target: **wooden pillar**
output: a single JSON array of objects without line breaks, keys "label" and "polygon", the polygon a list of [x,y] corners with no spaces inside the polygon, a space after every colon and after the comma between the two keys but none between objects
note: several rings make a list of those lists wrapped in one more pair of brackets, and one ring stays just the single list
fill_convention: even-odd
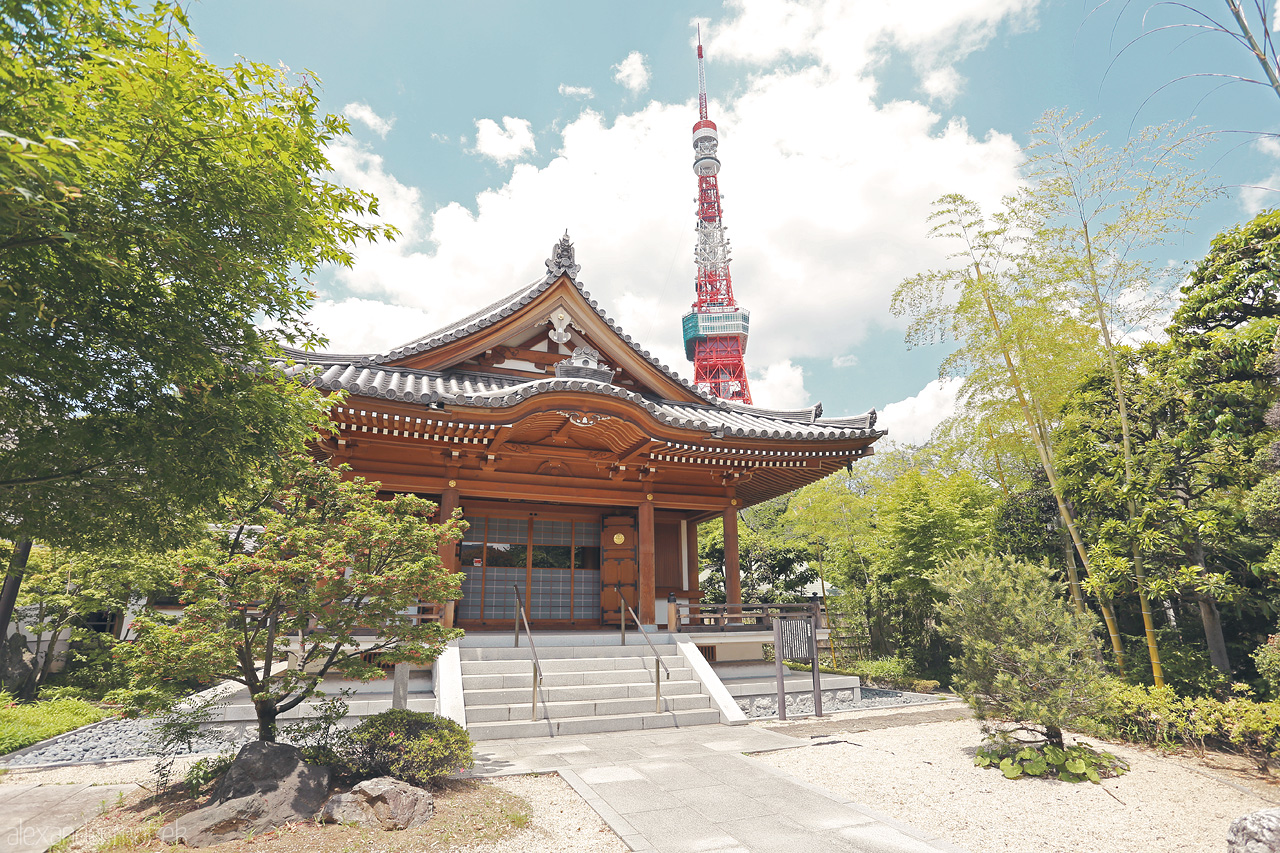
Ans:
[{"label": "wooden pillar", "polygon": [[[724,511],[723,517],[724,527],[725,592],[727,605],[742,605],[738,534],[737,502],[735,499]],[[741,613],[740,608],[731,608],[730,613]]]},{"label": "wooden pillar", "polygon": [[686,543],[689,577],[687,589],[690,595],[691,600],[695,598],[700,589],[699,572],[700,568],[698,542],[698,526],[696,522],[685,522],[687,531]]},{"label": "wooden pillar", "polygon": [[639,529],[638,533],[639,555],[639,580],[637,594],[639,600],[637,611],[641,624],[652,625],[656,623],[655,603],[656,592],[654,508],[652,494],[646,494],[646,500],[639,506]]},{"label": "wooden pillar", "polygon": [[[450,487],[443,490],[440,503],[439,516],[442,522],[449,518],[460,503],[460,494],[455,485],[457,480],[450,480]],[[438,553],[446,570],[452,573],[459,571],[457,542],[441,543]],[[445,603],[441,621],[446,629],[454,627],[456,601],[451,600]]]}]

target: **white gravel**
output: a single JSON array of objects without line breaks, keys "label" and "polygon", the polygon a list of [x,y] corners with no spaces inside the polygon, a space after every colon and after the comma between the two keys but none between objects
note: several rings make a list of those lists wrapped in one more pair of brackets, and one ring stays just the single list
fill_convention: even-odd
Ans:
[{"label": "white gravel", "polygon": [[[0,777],[0,785],[47,785],[78,784],[107,785],[137,783],[149,789],[155,784],[154,758],[44,768],[36,767],[13,767]],[[181,779],[190,765],[203,756],[189,755],[176,757],[172,773],[174,778]]]},{"label": "white gravel", "polygon": [[1193,759],[1161,756],[1145,750],[1094,743],[1131,763],[1130,773],[1097,786],[1031,778],[1007,780],[997,771],[975,767],[972,754],[983,738],[975,720],[903,726],[823,737],[813,746],[765,754],[754,757],[795,776],[916,827],[929,829],[976,853],[1080,853],[1087,850],[1114,853],[1222,853],[1228,826],[1237,816],[1277,805],[1258,795],[1245,793],[1195,769]]},{"label": "white gravel", "polygon": [[526,775],[495,778],[487,782],[521,797],[531,805],[530,822],[526,827],[497,842],[464,849],[470,853],[526,853],[530,851],[565,853],[622,853],[629,849],[596,812],[559,775]]}]

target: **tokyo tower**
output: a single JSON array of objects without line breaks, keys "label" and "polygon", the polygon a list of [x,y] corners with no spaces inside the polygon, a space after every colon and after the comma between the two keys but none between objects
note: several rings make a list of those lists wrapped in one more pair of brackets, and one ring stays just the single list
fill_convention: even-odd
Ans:
[{"label": "tokyo tower", "polygon": [[682,322],[686,356],[695,366],[695,384],[699,389],[722,399],[751,404],[751,397],[743,359],[749,331],[749,312],[738,307],[733,294],[730,272],[730,246],[722,220],[721,199],[717,179],[720,163],[717,157],[718,135],[716,124],[708,119],[703,49],[699,30],[697,53],[699,88],[699,120],[693,127],[692,138],[695,155],[693,167],[698,179],[695,261],[697,269],[695,301]]}]

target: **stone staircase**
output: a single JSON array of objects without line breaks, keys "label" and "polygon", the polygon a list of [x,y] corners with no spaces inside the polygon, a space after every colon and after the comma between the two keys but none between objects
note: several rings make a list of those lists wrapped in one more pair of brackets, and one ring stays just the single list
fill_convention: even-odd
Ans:
[{"label": "stone staircase", "polygon": [[662,710],[658,712],[655,701],[655,662],[648,644],[638,635],[629,633],[627,646],[621,646],[618,635],[605,633],[586,635],[580,632],[572,634],[535,633],[535,641],[544,676],[539,694],[537,721],[531,721],[533,665],[526,638],[521,637],[520,647],[513,647],[511,635],[469,634],[460,641],[459,648],[467,729],[474,740],[485,740],[689,726],[719,723],[722,717],[691,668],[685,662],[669,634],[648,634],[670,671],[669,678],[662,672]]}]

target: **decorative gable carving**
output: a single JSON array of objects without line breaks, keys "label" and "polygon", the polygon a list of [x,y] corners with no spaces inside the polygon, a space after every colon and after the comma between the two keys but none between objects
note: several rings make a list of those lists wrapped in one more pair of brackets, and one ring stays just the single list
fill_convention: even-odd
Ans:
[{"label": "decorative gable carving", "polygon": [[601,362],[599,353],[594,349],[587,347],[577,347],[569,357],[555,365],[555,370],[557,378],[566,378],[587,379],[603,382],[611,382],[615,371],[606,364]]}]

